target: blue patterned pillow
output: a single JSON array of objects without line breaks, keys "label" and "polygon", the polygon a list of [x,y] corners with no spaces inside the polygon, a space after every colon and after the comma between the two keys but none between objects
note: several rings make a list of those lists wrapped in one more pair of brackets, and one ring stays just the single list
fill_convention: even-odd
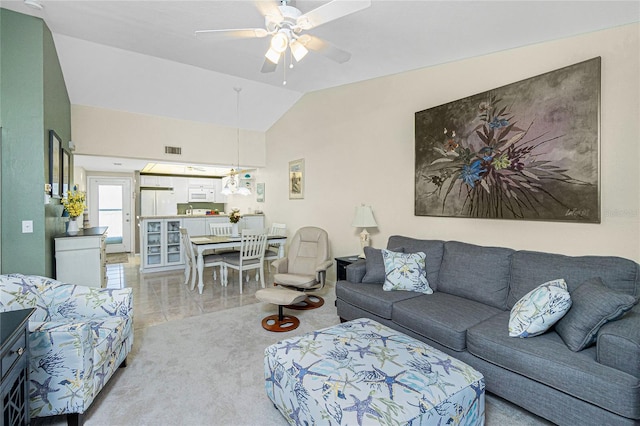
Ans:
[{"label": "blue patterned pillow", "polygon": [[523,338],[536,336],[545,332],[565,315],[572,305],[572,302],[564,279],[559,279],[547,282],[535,288],[520,299],[511,309],[509,323],[509,336]]},{"label": "blue patterned pillow", "polygon": [[400,253],[383,249],[381,250],[385,269],[385,280],[383,286],[383,290],[387,291],[396,290],[404,290],[420,292],[428,294],[432,294],[433,290],[431,289],[427,280],[425,263],[426,255],[424,252],[412,253]]}]

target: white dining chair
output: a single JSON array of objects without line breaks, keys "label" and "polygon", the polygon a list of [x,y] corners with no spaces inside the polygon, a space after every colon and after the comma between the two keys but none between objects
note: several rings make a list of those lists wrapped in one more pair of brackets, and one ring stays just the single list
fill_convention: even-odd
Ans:
[{"label": "white dining chair", "polygon": [[[209,225],[210,231],[211,236],[232,236],[232,223],[210,223]],[[225,249],[219,249],[214,251],[214,253],[222,255],[222,254],[233,253],[237,253],[238,250],[231,248]]]},{"label": "white dining chair", "polygon": [[[179,228],[184,252],[185,254],[185,286],[191,277],[191,284],[190,289],[193,290],[195,288],[197,264],[197,258],[187,230],[186,228]],[[215,267],[220,266],[220,277],[222,283],[223,275],[223,259],[222,255],[216,254],[203,255],[203,263],[204,267],[213,267],[213,279],[216,280],[217,276]]]},{"label": "white dining chair", "polygon": [[[286,236],[287,230],[286,224],[278,223],[273,223],[268,234],[270,236]],[[269,261],[274,260],[279,258],[279,245],[271,244],[273,245],[268,245],[265,251],[265,255],[264,260]]]},{"label": "white dining chair", "polygon": [[210,230],[210,235],[217,236],[230,236],[232,233],[232,227],[231,223],[211,223],[209,224]]},{"label": "white dining chair", "polygon": [[[228,282],[228,268],[238,270],[240,295],[243,290],[243,272],[255,269],[263,288],[265,287],[264,276],[264,256],[267,238],[267,233],[263,230],[248,230],[246,229],[242,231],[240,251],[235,253],[227,253],[222,255],[224,268],[223,269],[223,284],[226,286]],[[249,279],[249,273],[246,276],[247,283]]]}]

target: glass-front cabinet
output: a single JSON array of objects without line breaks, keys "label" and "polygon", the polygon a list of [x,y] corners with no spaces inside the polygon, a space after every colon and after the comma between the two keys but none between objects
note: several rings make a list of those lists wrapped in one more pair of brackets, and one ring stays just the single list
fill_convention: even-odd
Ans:
[{"label": "glass-front cabinet", "polygon": [[180,234],[181,220],[165,220],[166,228],[166,243],[165,264],[169,265],[176,264],[183,264],[182,258]]},{"label": "glass-front cabinet", "polygon": [[180,238],[181,219],[143,219],[141,226],[142,256],[142,271],[145,272],[175,269],[181,268],[184,264]]}]

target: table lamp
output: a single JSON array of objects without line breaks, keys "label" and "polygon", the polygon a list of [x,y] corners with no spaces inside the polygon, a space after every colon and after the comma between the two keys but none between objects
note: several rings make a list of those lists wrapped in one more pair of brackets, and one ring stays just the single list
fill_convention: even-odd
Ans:
[{"label": "table lamp", "polygon": [[365,258],[364,247],[369,246],[370,244],[370,239],[369,234],[366,228],[371,227],[377,227],[377,224],[374,218],[372,210],[370,206],[361,205],[356,207],[355,216],[351,226],[364,228],[360,234],[361,252],[359,256],[361,258]]}]

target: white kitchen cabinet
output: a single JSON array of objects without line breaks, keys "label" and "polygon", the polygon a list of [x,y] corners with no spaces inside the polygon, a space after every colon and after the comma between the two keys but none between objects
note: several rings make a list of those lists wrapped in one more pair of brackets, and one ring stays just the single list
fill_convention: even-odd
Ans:
[{"label": "white kitchen cabinet", "polygon": [[106,286],[106,259],[105,244],[107,227],[84,228],[75,236],[62,235],[54,238],[56,270],[56,279],[66,283],[102,288]]},{"label": "white kitchen cabinet", "polygon": [[239,228],[240,230],[244,229],[261,230],[265,229],[264,219],[264,215],[250,215],[248,216],[243,216],[240,221],[240,225]]},{"label": "white kitchen cabinet", "polygon": [[175,177],[173,180],[173,185],[175,197],[177,203],[188,203],[188,179],[186,178]]},{"label": "white kitchen cabinet", "polygon": [[205,218],[182,218],[182,227],[186,229],[190,236],[194,236],[207,235],[209,234],[208,229]]},{"label": "white kitchen cabinet", "polygon": [[165,188],[173,186],[173,178],[169,176],[160,176],[140,175],[140,186],[147,187],[161,187]]},{"label": "white kitchen cabinet", "polygon": [[210,188],[208,189],[214,188],[214,180],[216,179],[210,178],[188,178],[188,183],[189,187],[193,187]]},{"label": "white kitchen cabinet", "polygon": [[222,193],[222,179],[214,179],[215,203],[226,203],[227,201],[227,196],[223,194]]},{"label": "white kitchen cabinet", "polygon": [[141,229],[142,255],[141,266],[142,272],[150,272],[183,268],[184,264],[182,248],[179,230],[182,224],[182,219],[143,219]]}]

